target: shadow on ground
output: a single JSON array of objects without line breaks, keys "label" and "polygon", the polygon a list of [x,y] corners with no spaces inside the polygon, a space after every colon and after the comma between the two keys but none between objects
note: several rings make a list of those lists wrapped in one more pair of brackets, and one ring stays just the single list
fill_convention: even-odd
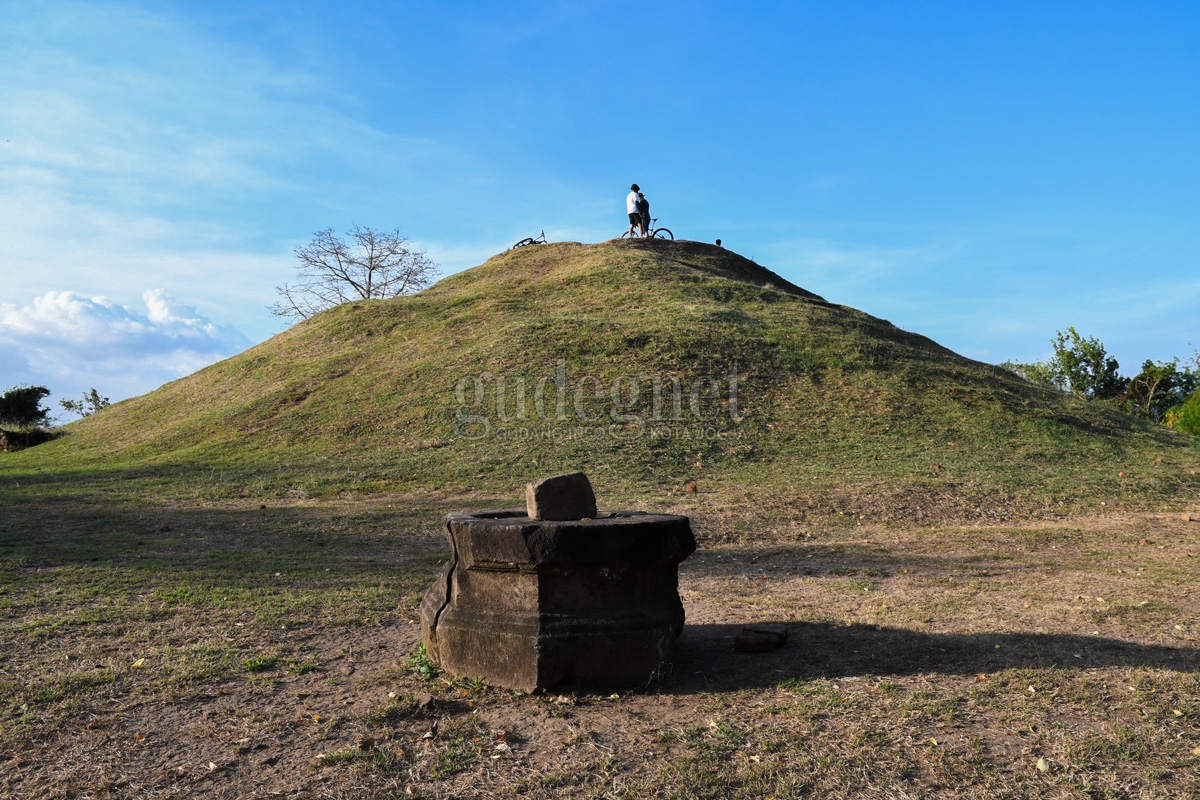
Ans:
[{"label": "shadow on ground", "polygon": [[686,626],[679,642],[679,657],[674,675],[662,685],[661,691],[680,694],[770,687],[789,680],[904,675],[924,673],[965,676],[1015,669],[1088,669],[1112,667],[1149,667],[1179,671],[1200,671],[1200,650],[1191,646],[1146,645],[1108,638],[1065,634],[1006,633],[929,633],[868,625],[848,625],[791,621],[787,645],[771,653],[754,654],[734,653],[733,642],[740,625],[703,624]]}]

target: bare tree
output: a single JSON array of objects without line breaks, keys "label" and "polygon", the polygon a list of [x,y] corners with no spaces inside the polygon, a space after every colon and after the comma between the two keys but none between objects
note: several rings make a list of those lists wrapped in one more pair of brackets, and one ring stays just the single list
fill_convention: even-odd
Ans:
[{"label": "bare tree", "polygon": [[273,314],[295,321],[308,318],[322,311],[345,302],[362,299],[383,299],[414,293],[430,285],[437,272],[437,266],[421,251],[409,249],[410,240],[397,228],[389,233],[355,225],[348,233],[349,242],[334,235],[332,228],[316,233],[312,241],[294,250],[298,260],[297,282],[276,287],[280,300],[269,307]]}]

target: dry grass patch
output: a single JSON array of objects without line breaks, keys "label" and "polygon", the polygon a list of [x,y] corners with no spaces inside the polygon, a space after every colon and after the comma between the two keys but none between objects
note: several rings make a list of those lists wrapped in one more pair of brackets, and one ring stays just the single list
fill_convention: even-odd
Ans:
[{"label": "dry grass patch", "polygon": [[[62,505],[4,508],[0,520],[0,791],[12,797],[410,797],[1106,797],[1184,797],[1200,795],[1200,608],[1193,592],[1200,563],[1200,528],[1173,515],[1128,515],[1022,525],[914,528],[870,524],[817,527],[752,542],[720,532],[731,520],[719,513],[697,515],[702,549],[682,566],[681,587],[688,613],[678,670],[664,682],[632,692],[522,696],[417,668],[415,602],[444,552],[435,504],[398,496],[367,501],[151,509]],[[771,654],[735,655],[731,639],[743,623],[787,621],[790,644]]]}]

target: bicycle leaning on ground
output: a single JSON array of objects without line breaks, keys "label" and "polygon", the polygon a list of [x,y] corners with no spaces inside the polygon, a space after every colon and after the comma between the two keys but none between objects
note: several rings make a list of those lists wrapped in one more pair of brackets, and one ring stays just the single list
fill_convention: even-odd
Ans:
[{"label": "bicycle leaning on ground", "polygon": [[540,236],[536,238],[528,237],[517,242],[511,249],[515,249],[526,246],[538,244],[543,244],[547,243],[544,231],[542,229]]},{"label": "bicycle leaning on ground", "polygon": [[622,234],[621,238],[657,238],[674,240],[673,233],[668,229],[664,227],[655,227],[659,218],[651,218],[650,230],[646,233],[645,237],[640,237],[636,234],[632,237],[628,231]]}]

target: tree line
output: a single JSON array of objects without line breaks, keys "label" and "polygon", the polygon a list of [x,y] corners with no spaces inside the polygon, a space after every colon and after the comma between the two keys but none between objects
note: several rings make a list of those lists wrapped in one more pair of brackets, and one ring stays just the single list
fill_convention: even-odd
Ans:
[{"label": "tree line", "polygon": [[1133,415],[1196,435],[1200,435],[1200,352],[1187,364],[1177,357],[1169,361],[1144,360],[1140,371],[1132,377],[1122,377],[1117,359],[1108,354],[1103,344],[1096,338],[1083,336],[1072,326],[1065,332],[1059,330],[1051,341],[1053,355],[1048,359],[1032,363],[1006,362],[998,365],[1033,383],[1047,388],[1070,393],[1082,399],[1099,402]]}]

